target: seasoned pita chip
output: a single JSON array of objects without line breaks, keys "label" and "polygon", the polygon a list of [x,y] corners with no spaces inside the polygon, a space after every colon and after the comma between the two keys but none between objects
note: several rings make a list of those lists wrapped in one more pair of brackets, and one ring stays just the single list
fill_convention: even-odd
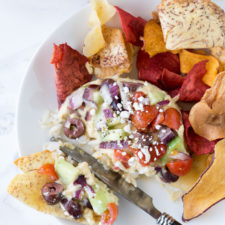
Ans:
[{"label": "seasoned pita chip", "polygon": [[202,79],[203,82],[209,86],[212,86],[214,80],[215,80],[219,66],[219,62],[218,61],[215,57],[206,55],[198,54],[193,53],[186,50],[181,50],[180,54],[180,65],[181,73],[188,73],[192,69],[194,65],[201,61],[206,60],[208,60],[206,67],[207,72],[206,73]]},{"label": "seasoned pita chip", "polygon": [[218,74],[212,88],[208,89],[205,93],[200,102],[199,102],[192,107],[189,118],[191,124],[195,132],[199,135],[209,140],[214,140],[218,139],[225,138],[225,72],[221,72],[223,73]]},{"label": "seasoned pita chip", "polygon": [[133,50],[131,44],[127,43],[125,39],[121,30],[117,28],[113,28],[105,26],[103,26],[102,29],[103,34],[105,42],[105,47],[100,51],[96,54],[90,58],[90,63],[93,67],[94,73],[96,77],[101,78],[110,77],[116,74],[128,73],[131,69],[132,63]]},{"label": "seasoned pita chip", "polygon": [[[71,183],[67,183],[69,178],[68,171],[72,178],[71,182],[73,186],[74,186],[73,174],[75,171],[76,175],[75,182],[77,182],[78,186],[82,184],[89,187],[94,192],[95,185],[98,184],[99,189],[95,189],[104,194],[105,192],[106,202],[110,201],[118,205],[118,199],[109,191],[105,185],[95,178],[89,169],[88,164],[84,162],[75,167],[57,154],[56,151],[51,152],[47,150],[40,152],[25,157],[21,157],[14,162],[24,173],[16,176],[12,181],[8,187],[8,193],[29,206],[41,212],[80,223],[85,224],[96,225],[100,224],[101,216],[105,211],[104,206],[102,205],[98,206],[104,212],[97,211],[97,213],[93,204],[93,210],[92,210],[85,206],[82,207],[82,216],[78,219],[73,218],[71,215],[75,216],[72,211],[69,211],[69,207],[72,203],[70,199],[75,193],[78,194],[75,189],[71,189],[70,185]],[[64,210],[59,203],[53,201],[54,195],[49,196],[48,201],[43,197],[48,195],[44,195],[42,192],[43,187],[47,185],[55,185],[50,187],[57,187],[56,185],[60,185],[60,192],[56,193],[57,195],[62,194],[60,201],[66,207]],[[53,180],[45,173],[49,173],[49,168],[43,173],[39,172],[40,167],[44,168],[43,166],[49,165],[49,163],[54,165],[57,172],[60,178],[56,183],[52,183]],[[79,205],[85,200],[79,197]],[[91,202],[95,200],[93,196],[89,197]],[[81,207],[81,205],[77,206],[73,205],[70,207]],[[57,166],[61,165],[61,171]],[[58,160],[55,165],[55,160]],[[80,195],[82,190],[80,188]],[[85,194],[83,193],[86,199]]]},{"label": "seasoned pita chip", "polygon": [[158,7],[159,16],[164,35],[164,39],[166,43],[166,48],[170,50],[178,49],[197,48],[210,48],[216,46],[225,46],[225,14],[223,10],[215,4],[208,0],[193,0],[189,1],[181,0],[162,0],[161,4]]},{"label": "seasoned pita chip", "polygon": [[209,168],[204,172],[195,186],[187,193],[183,197],[183,204],[184,208],[183,215],[183,220],[188,221],[194,218],[199,216],[206,211],[211,207],[217,203],[225,198],[225,172],[224,168],[225,156],[225,140],[221,140],[216,144],[215,149],[215,153],[214,158]]}]

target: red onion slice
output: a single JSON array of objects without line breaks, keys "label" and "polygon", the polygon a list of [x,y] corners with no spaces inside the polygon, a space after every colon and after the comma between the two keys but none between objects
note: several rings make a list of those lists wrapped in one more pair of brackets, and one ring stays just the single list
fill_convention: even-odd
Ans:
[{"label": "red onion slice", "polygon": [[174,155],[170,155],[170,158],[178,160],[186,160],[190,159],[190,156],[187,154],[183,152],[178,152],[178,153]]},{"label": "red onion slice", "polygon": [[128,147],[128,142],[126,141],[111,141],[109,142],[102,142],[100,143],[99,148],[106,149],[123,149]]},{"label": "red onion slice", "polygon": [[109,108],[105,109],[103,111],[106,119],[111,118],[113,117],[113,113],[111,109]]},{"label": "red onion slice", "polygon": [[110,105],[111,104],[113,100],[110,93],[109,89],[107,85],[103,85],[100,90],[102,96],[104,100],[104,103],[106,103],[106,105]]},{"label": "red onion slice", "polygon": [[84,90],[83,89],[79,89],[73,93],[69,100],[69,107],[73,110],[75,110],[81,106],[83,102],[83,96],[82,98]]},{"label": "red onion slice", "polygon": [[91,88],[85,88],[84,91],[83,95],[83,99],[89,101],[93,100],[93,92]]},{"label": "red onion slice", "polygon": [[158,133],[158,137],[163,144],[167,145],[171,140],[175,138],[175,135],[173,131],[171,130],[173,129],[162,127]]},{"label": "red onion slice", "polygon": [[168,100],[164,100],[157,103],[158,106],[163,106],[169,104],[171,102]]},{"label": "red onion slice", "polygon": [[90,84],[88,87],[88,88],[96,90],[99,90],[100,89],[100,85],[94,84]]},{"label": "red onion slice", "polygon": [[128,87],[130,92],[136,92],[136,91],[138,88],[143,86],[143,84],[142,83],[128,82],[122,82],[122,83],[124,87]]}]

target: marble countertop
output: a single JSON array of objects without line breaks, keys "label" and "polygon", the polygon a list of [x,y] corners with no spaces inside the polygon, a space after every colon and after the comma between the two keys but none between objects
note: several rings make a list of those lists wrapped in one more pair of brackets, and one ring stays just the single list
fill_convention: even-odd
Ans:
[{"label": "marble countertop", "polygon": [[62,224],[59,220],[42,214],[24,205],[7,194],[6,190],[8,185],[12,179],[19,171],[13,164],[14,160],[19,157],[18,152],[18,148],[16,139],[15,122],[15,117],[16,105],[19,88],[25,74],[26,66],[38,47],[55,28],[67,18],[88,3],[88,0],[41,0],[37,1],[21,0],[0,0],[0,25],[1,29],[0,42],[0,126],[0,140],[2,156],[0,158],[0,175],[1,179],[0,196],[0,204],[1,214],[0,224],[9,225],[15,224],[20,225],[38,225],[43,224],[48,225],[55,224],[53,225]]}]

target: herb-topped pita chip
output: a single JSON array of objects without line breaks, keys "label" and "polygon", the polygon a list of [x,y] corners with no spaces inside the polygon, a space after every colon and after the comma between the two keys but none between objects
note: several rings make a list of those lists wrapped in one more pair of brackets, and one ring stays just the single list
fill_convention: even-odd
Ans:
[{"label": "herb-topped pita chip", "polygon": [[127,42],[131,43],[134,45],[138,46],[142,46],[143,44],[143,42],[139,38],[143,36],[144,28],[146,22],[143,18],[139,17],[136,17],[127,12],[116,6],[115,7],[116,9],[118,14],[119,14],[123,31],[125,35]]},{"label": "herb-topped pita chip", "polygon": [[208,0],[194,0],[190,1],[178,0],[162,0],[161,4],[158,7],[159,16],[166,44],[166,48],[170,50],[178,49],[199,48],[210,48],[216,46],[225,46],[225,14],[223,10],[215,4]]},{"label": "herb-topped pita chip", "polygon": [[183,220],[188,221],[194,218],[199,216],[206,211],[211,207],[217,203],[225,198],[225,172],[224,168],[225,156],[225,140],[221,140],[216,144],[215,149],[214,157],[213,161],[208,169],[203,173],[198,182],[190,191],[183,196],[183,204],[184,208],[183,215]]},{"label": "herb-topped pita chip", "polygon": [[190,112],[189,120],[195,132],[205,138],[209,140],[214,140],[218,139],[225,138],[225,72],[221,72],[223,73],[218,74],[214,83],[212,87],[206,91],[200,102],[199,102],[193,106]]},{"label": "herb-topped pita chip", "polygon": [[181,73],[185,73],[183,74],[189,73],[193,66],[199,62],[204,61],[202,60],[207,60],[206,68],[207,72],[204,75],[202,79],[203,82],[209,86],[212,86],[214,80],[215,80],[219,66],[219,62],[218,61],[215,57],[206,55],[198,54],[193,53],[186,50],[181,50],[180,54],[180,65]]}]

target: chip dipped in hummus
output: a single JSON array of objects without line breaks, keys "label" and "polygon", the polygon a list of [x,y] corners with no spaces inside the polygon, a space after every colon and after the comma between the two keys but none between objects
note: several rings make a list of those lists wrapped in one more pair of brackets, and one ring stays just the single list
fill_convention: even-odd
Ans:
[{"label": "chip dipped in hummus", "polygon": [[86,84],[75,91],[69,96],[59,110],[55,124],[51,127],[52,135],[59,136],[64,140],[87,149],[93,151],[93,155],[107,167],[122,174],[128,182],[135,183],[135,178],[143,174],[149,176],[158,173],[163,180],[167,182],[175,181],[190,170],[192,164],[192,160],[185,148],[183,136],[183,128],[180,111],[172,98],[165,92],[155,86],[145,82],[135,80],[118,78],[114,79],[96,80]]}]

